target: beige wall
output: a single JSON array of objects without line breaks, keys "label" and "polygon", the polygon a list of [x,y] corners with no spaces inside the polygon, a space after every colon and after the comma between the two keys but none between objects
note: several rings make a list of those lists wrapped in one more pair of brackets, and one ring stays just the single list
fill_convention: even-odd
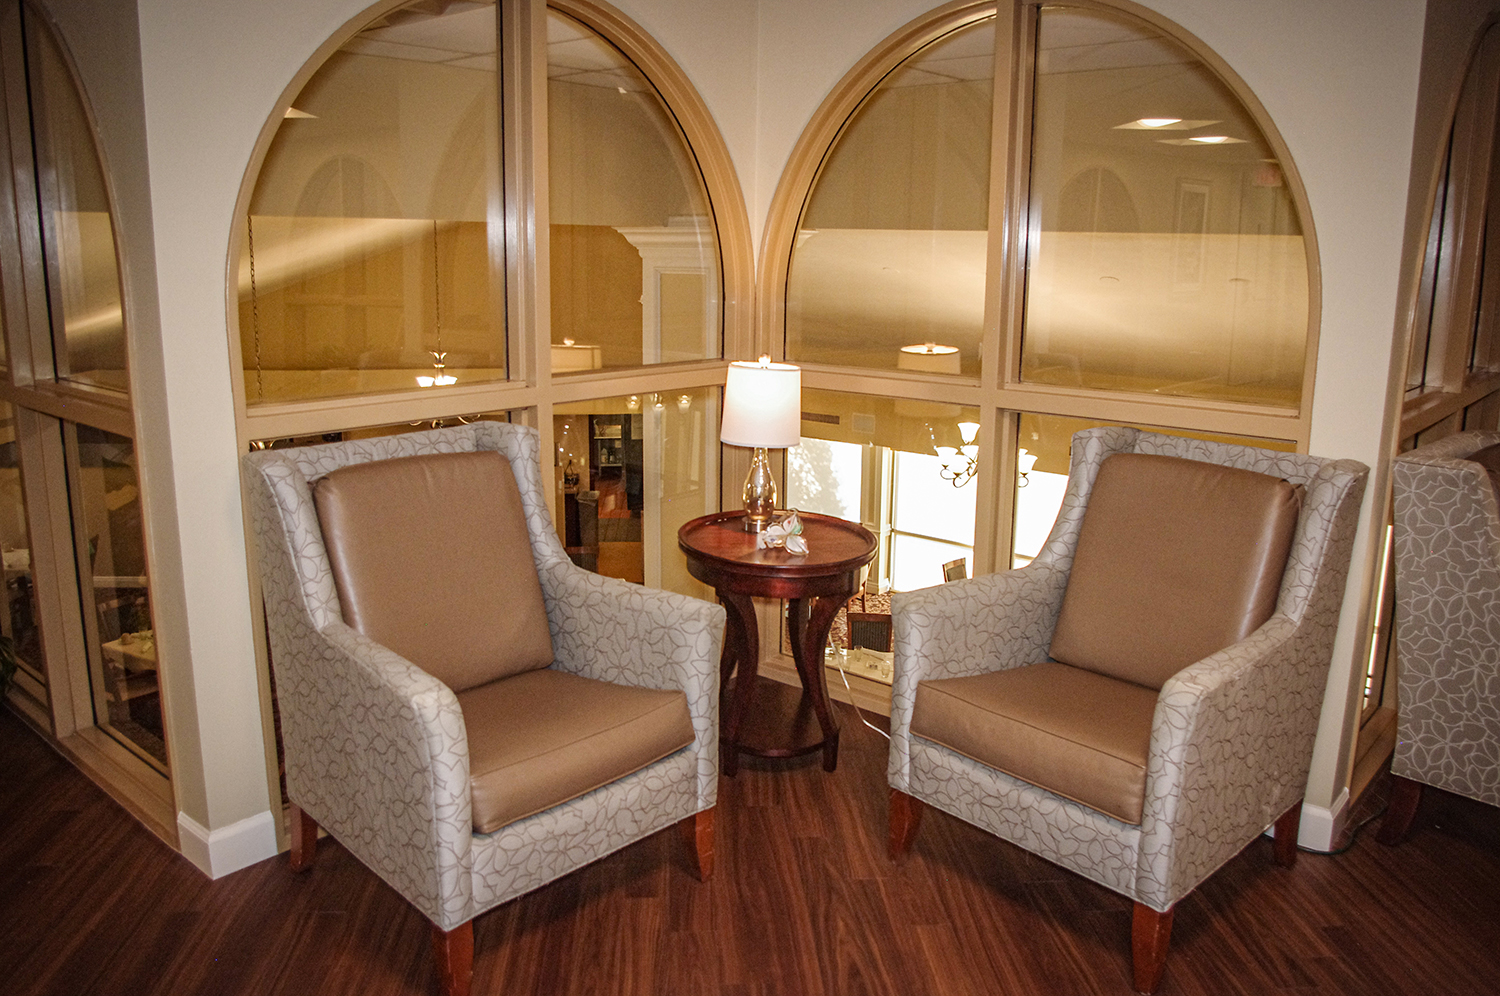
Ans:
[{"label": "beige wall", "polygon": [[[264,811],[269,803],[250,624],[226,319],[227,262],[237,198],[258,135],[287,86],[322,41],[362,10],[363,0],[262,0],[254,4],[137,0],[141,71],[133,63],[135,27],[127,9],[80,0],[46,0],[84,69],[83,84],[100,115],[102,144],[114,179],[121,229],[156,596],[161,612],[173,759],[180,808],[212,832]],[[1153,0],[1150,5],[1197,34],[1249,83],[1280,127],[1308,189],[1322,264],[1322,314],[1312,448],[1320,454],[1380,462],[1392,399],[1387,389],[1408,191],[1424,9],[1418,1]],[[790,148],[828,89],[876,42],[930,6],[926,0],[872,0],[857,6],[831,0],[621,0],[620,7],[644,26],[686,70],[716,117],[738,168],[757,232]],[[1308,800],[1333,806],[1344,779],[1359,638],[1356,621],[1371,567],[1367,527],[1343,626]]]}]

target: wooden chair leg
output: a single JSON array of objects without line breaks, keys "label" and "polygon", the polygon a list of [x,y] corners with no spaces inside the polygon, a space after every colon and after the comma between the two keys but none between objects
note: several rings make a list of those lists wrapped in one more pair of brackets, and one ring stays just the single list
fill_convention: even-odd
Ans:
[{"label": "wooden chair leg", "polygon": [[293,802],[290,806],[290,834],[291,838],[290,867],[294,872],[304,872],[310,868],[315,857],[318,825],[310,816]]},{"label": "wooden chair leg", "polygon": [[714,808],[711,807],[680,821],[678,827],[694,862],[696,875],[699,881],[706,881],[711,877],[714,867]]},{"label": "wooden chair leg", "polygon": [[436,925],[432,926],[433,949],[442,996],[470,996],[473,970],[473,924],[471,920],[450,931],[444,931]]},{"label": "wooden chair leg", "polygon": [[925,804],[909,795],[893,788],[890,792],[888,853],[891,860],[898,860],[907,853],[918,829]]},{"label": "wooden chair leg", "polygon": [[1164,912],[1159,912],[1137,901],[1134,905],[1132,936],[1134,987],[1137,992],[1144,994],[1154,993],[1160,984],[1168,951],[1175,907]]},{"label": "wooden chair leg", "polygon": [[1274,850],[1274,859],[1277,865],[1287,868],[1293,867],[1297,860],[1302,802],[1300,801],[1275,821]]},{"label": "wooden chair leg", "polygon": [[1390,800],[1376,839],[1384,845],[1393,846],[1402,842],[1409,834],[1421,799],[1423,787],[1421,783],[1393,774]]}]

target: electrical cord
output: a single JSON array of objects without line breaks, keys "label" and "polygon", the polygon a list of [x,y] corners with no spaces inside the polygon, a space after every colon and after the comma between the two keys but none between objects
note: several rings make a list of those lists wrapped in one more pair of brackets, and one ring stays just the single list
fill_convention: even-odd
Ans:
[{"label": "electrical cord", "polygon": [[854,709],[861,722],[867,727],[886,739],[890,739],[889,734],[869,722],[856,702],[845,671],[836,654],[833,662],[838,669],[846,689],[849,693],[849,703]]}]

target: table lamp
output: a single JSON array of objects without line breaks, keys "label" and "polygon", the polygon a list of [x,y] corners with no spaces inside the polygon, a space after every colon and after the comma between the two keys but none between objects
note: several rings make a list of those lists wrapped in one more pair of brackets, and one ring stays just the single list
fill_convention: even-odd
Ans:
[{"label": "table lamp", "polygon": [[725,444],[755,448],[743,491],[746,531],[759,532],[769,525],[778,496],[767,453],[767,448],[782,448],[800,445],[800,368],[791,364],[773,363],[768,356],[762,356],[758,362],[734,362],[729,365],[725,388],[720,440]]}]

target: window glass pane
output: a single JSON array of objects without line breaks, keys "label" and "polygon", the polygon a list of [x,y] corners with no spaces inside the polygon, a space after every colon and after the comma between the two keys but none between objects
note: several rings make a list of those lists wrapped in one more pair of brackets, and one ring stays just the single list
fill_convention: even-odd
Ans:
[{"label": "window glass pane", "polygon": [[3,558],[3,570],[5,606],[0,612],[0,634],[10,641],[21,667],[39,682],[45,683],[42,661],[36,600],[31,571],[31,546],[26,518],[26,505],[22,484],[14,408],[0,401],[0,554]]},{"label": "window glass pane", "polygon": [[[954,470],[933,453],[896,452],[894,466],[895,478],[893,527],[899,531],[950,541],[968,547],[973,545],[976,488],[952,474]],[[965,463],[962,469],[966,474],[969,465]]]},{"label": "window glass pane", "polygon": [[863,447],[858,444],[811,438],[804,435],[801,445],[787,449],[786,494],[785,504],[789,508],[829,515],[855,522],[862,522]]},{"label": "window glass pane", "polygon": [[[1113,423],[1050,415],[1020,414],[1019,419],[1018,444],[1019,453],[1017,478],[1014,483],[1016,500],[1012,562],[1013,567],[1023,566],[1034,558],[1046,541],[1061,505],[1069,472],[1072,437],[1076,432]],[[1151,426],[1138,426],[1151,431],[1216,442],[1244,445],[1285,452],[1296,451],[1292,441],[1194,432]]]},{"label": "window glass pane", "polygon": [[99,429],[65,423],[76,547],[95,712],[96,724],[161,768],[166,762],[157,659],[145,562],[140,496],[133,441]]},{"label": "window glass pane", "polygon": [[[959,406],[803,388],[802,445],[788,450],[788,503],[813,511],[828,511],[837,503],[839,516],[863,522],[879,537],[879,549],[868,575],[878,589],[910,590],[943,582],[942,563],[972,556],[976,500],[978,410]],[[817,508],[815,502],[828,502],[828,508]]]},{"label": "window glass pane", "polygon": [[657,91],[626,56],[584,24],[555,12],[548,12],[548,109],[552,368],[555,373],[722,356],[719,251],[709,201],[694,156]]},{"label": "window glass pane", "polygon": [[241,342],[248,404],[429,388],[506,378],[503,211],[498,129],[495,8],[491,2],[460,2],[437,5],[416,3],[383,16],[333,54],[299,93],[273,140],[254,190],[239,270]]},{"label": "window glass pane", "polygon": [[[886,77],[857,111],[829,153],[803,213],[788,275],[786,310],[786,351],[790,359],[850,366],[978,375],[984,308],[995,28],[992,18],[947,34],[915,54]],[[904,346],[947,348],[902,352]]]},{"label": "window glass pane", "polygon": [[61,51],[41,18],[33,16],[25,18],[28,81],[30,86],[42,234],[48,284],[55,366],[58,378],[127,391],[124,327],[112,220],[101,167],[88,118]]},{"label": "window glass pane", "polygon": [[1036,383],[1200,397],[1292,407],[1300,403],[1308,320],[1307,264],[1302,229],[1281,165],[1246,108],[1202,61],[1140,20],[1112,12],[1047,8],[1040,13],[1035,95],[1026,324],[1022,360],[1022,379]]},{"label": "window glass pane", "polygon": [[894,591],[909,591],[944,583],[943,564],[958,559],[972,560],[972,545],[947,543],[898,532],[893,535],[893,569],[891,586]]},{"label": "window glass pane", "polygon": [[596,573],[714,600],[714,592],[690,576],[676,541],[679,528],[691,519],[719,510],[719,388],[700,388],[666,394],[638,394],[555,406],[554,411],[553,516],[564,545],[574,562]]}]

